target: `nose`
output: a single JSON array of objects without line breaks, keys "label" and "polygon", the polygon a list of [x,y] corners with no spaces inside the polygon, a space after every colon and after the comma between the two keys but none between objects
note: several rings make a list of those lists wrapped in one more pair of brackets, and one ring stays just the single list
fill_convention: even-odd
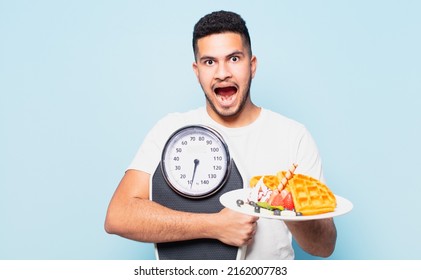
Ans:
[{"label": "nose", "polygon": [[218,64],[215,75],[215,78],[219,80],[224,80],[231,77],[231,72],[228,65],[226,65],[228,64],[223,62]]}]

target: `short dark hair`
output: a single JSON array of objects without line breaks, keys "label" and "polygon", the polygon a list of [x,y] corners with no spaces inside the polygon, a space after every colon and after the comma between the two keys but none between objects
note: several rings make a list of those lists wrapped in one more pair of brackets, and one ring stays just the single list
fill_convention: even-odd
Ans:
[{"label": "short dark hair", "polygon": [[247,28],[246,23],[241,16],[233,12],[225,11],[217,11],[206,15],[199,20],[194,27],[192,44],[195,58],[197,54],[197,41],[201,38],[214,34],[229,32],[238,33],[242,38],[244,43],[248,49],[250,55],[252,54],[251,45],[251,41],[249,33]]}]

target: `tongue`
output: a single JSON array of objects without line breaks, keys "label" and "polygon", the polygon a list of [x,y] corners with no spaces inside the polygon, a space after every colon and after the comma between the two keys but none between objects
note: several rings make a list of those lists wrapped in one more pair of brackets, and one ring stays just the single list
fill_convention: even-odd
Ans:
[{"label": "tongue", "polygon": [[217,95],[221,106],[226,107],[230,107],[235,101],[235,95],[237,91],[236,87],[231,86],[227,87],[216,88],[215,92]]}]

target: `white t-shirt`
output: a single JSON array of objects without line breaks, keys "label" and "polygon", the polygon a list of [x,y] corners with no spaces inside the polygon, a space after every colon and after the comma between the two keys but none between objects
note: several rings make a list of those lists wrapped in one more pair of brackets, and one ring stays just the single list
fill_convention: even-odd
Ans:
[{"label": "white t-shirt", "polygon": [[[302,124],[271,111],[263,108],[258,118],[252,123],[244,127],[236,128],[227,128],[217,123],[209,117],[205,108],[201,107],[184,113],[172,113],[161,119],[147,135],[128,169],[141,170],[150,174],[154,172],[159,163],[164,145],[172,133],[183,126],[199,124],[210,126],[219,132],[227,143],[232,156],[246,182],[253,176],[271,174],[275,174],[279,171],[289,169],[293,163],[298,163],[296,173],[306,174],[322,181],[323,177],[321,162],[317,148],[310,134]],[[292,236],[285,224],[281,220],[265,219],[260,218],[253,244],[247,247],[246,259],[294,259],[294,252],[292,246]]]}]

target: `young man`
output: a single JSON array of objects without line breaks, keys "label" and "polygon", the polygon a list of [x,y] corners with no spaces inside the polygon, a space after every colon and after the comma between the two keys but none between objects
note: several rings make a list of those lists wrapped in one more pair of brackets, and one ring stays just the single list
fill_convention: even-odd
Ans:
[{"label": "young man", "polygon": [[172,113],[160,120],[147,136],[130,166],[121,181],[109,205],[105,226],[107,232],[138,241],[156,243],[205,238],[217,239],[226,244],[237,246],[248,245],[246,259],[293,259],[292,236],[304,250],[313,255],[328,257],[333,252],[336,241],[336,229],[332,219],[294,222],[258,218],[238,213],[226,208],[217,213],[203,214],[176,211],[158,204],[150,200],[149,185],[150,177],[159,163],[163,147],[169,136],[178,128],[191,124],[202,124],[210,126],[221,132],[229,140],[230,148],[236,156],[236,162],[241,162],[246,180],[255,175],[274,174],[280,170],[287,170],[292,163],[298,163],[297,173],[302,173],[323,180],[321,163],[315,143],[304,126],[279,114],[257,106],[252,101],[250,95],[250,85],[256,71],[257,61],[252,52],[249,34],[244,21],[239,15],[231,12],[219,11],[205,16],[194,26],[193,47],[195,58],[193,69],[206,96],[206,106],[184,113]]}]

